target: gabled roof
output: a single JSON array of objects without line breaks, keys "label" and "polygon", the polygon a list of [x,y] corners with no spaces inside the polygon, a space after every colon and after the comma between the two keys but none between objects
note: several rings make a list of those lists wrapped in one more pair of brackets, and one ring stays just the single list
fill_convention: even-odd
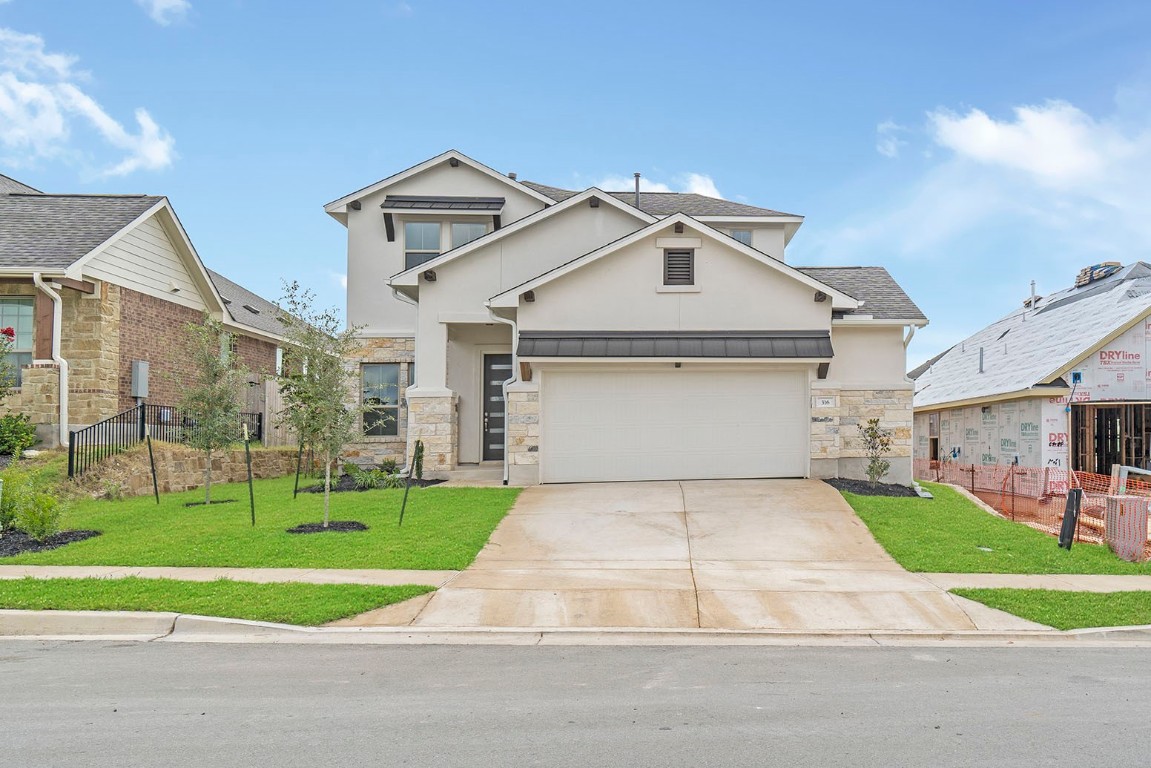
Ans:
[{"label": "gabled roof", "polygon": [[224,302],[226,310],[234,322],[268,333],[283,336],[288,330],[280,320],[281,312],[278,306],[212,270],[207,269],[211,280]]},{"label": "gabled roof", "polygon": [[739,252],[818,291],[824,292],[831,298],[833,309],[857,309],[862,303],[849,295],[751,247],[746,245],[683,213],[678,213],[666,218],[658,220],[626,236],[566,263],[491,298],[488,304],[493,307],[517,307],[521,294],[539,287],[643,239],[656,230],[662,230],[679,223],[706,237],[718,241]]},{"label": "gabled roof", "polygon": [[596,198],[633,216],[645,224],[656,222],[655,218],[632,207],[622,204],[607,193],[593,187],[572,196],[560,203],[541,210],[457,248],[448,251],[429,261],[398,273],[389,280],[389,285],[398,286],[417,286],[419,275],[426,270],[438,268],[445,264],[507,237],[591,199]]},{"label": "gabled roof", "polygon": [[470,158],[455,150],[450,150],[439,155],[342,197],[325,205],[324,209],[330,216],[339,217],[346,213],[346,206],[357,199],[371,194],[409,178],[438,165],[455,160],[504,183],[546,204],[554,203],[554,199],[497,171]]},{"label": "gabled roof", "polygon": [[863,302],[863,306],[851,312],[844,313],[845,319],[855,315],[870,316],[875,319],[886,320],[928,321],[925,315],[884,268],[863,266],[835,267],[797,267],[798,270]]},{"label": "gabled roof", "polygon": [[162,201],[164,197],[139,195],[51,195],[38,193],[0,193],[0,270],[62,271],[92,251]]},{"label": "gabled roof", "polygon": [[[1040,299],[1033,308],[1021,307],[957,344],[931,363],[916,379],[915,408],[934,406],[1026,393],[1034,388],[1062,384],[1057,380],[1069,369],[1151,312],[1151,265],[1138,261],[1111,276],[1079,288],[1072,287]],[[979,372],[980,349],[983,353],[983,373]]]},{"label": "gabled roof", "polygon": [[[639,209],[656,216],[666,216],[681,212],[696,217],[753,217],[802,219],[801,216],[693,193],[657,192],[640,191]],[[566,199],[577,192],[527,181],[522,184],[558,201]],[[630,205],[635,205],[635,192],[607,192],[612,196]]]},{"label": "gabled roof", "polygon": [[0,194],[20,193],[29,194],[40,194],[40,190],[33,188],[7,176],[0,174]]}]

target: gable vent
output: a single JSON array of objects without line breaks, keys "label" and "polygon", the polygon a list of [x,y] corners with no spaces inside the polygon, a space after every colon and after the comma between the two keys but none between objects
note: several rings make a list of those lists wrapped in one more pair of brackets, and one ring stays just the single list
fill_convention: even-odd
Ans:
[{"label": "gable vent", "polygon": [[694,250],[669,250],[664,252],[664,285],[694,285]]}]

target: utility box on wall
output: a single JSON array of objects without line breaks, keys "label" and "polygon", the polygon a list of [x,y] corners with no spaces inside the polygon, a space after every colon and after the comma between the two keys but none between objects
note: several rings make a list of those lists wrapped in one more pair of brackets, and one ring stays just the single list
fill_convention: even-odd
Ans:
[{"label": "utility box on wall", "polygon": [[135,398],[147,398],[149,395],[149,362],[137,360],[132,362],[131,373],[130,395]]}]

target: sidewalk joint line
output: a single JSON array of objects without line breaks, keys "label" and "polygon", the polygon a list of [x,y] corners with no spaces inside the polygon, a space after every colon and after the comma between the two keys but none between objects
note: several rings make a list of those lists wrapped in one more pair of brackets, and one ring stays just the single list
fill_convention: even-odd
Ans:
[{"label": "sidewalk joint line", "polygon": [[681,494],[681,501],[683,518],[685,529],[685,535],[688,554],[688,565],[692,580],[695,603],[697,628],[702,628],[702,619],[700,609],[700,604],[699,591],[694,570],[694,562],[691,543],[691,538],[686,505],[686,496],[684,490],[682,481],[676,481]]}]

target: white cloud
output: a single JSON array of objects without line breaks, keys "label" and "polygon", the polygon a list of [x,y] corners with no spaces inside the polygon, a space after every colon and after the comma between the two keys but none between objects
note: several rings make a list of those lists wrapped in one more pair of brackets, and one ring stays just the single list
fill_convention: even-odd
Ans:
[{"label": "white cloud", "polygon": [[101,143],[121,151],[121,157],[97,172],[101,175],[125,175],[138,170],[159,170],[170,166],[176,156],[173,137],[158,125],[144,108],[135,110],[136,131],[131,131],[113,117],[79,85],[88,79],[87,74],[73,69],[77,59],[70,55],[46,52],[43,38],[0,27],[0,150],[2,159],[18,167],[40,158],[78,157],[74,132],[94,134]]},{"label": "white cloud", "polygon": [[388,14],[394,17],[407,18],[414,16],[415,12],[414,8],[408,2],[397,2],[390,5],[386,8]]},{"label": "white cloud", "polygon": [[892,121],[888,120],[877,125],[876,130],[877,135],[876,144],[876,150],[882,155],[889,158],[895,158],[899,155],[901,148],[908,143],[904,140],[899,138],[899,134],[904,132],[908,129]]},{"label": "white cloud", "polygon": [[162,26],[168,26],[175,22],[179,22],[186,19],[191,7],[189,0],[136,0],[137,4],[143,9],[153,21]]},{"label": "white cloud", "polygon": [[[642,192],[679,192],[692,193],[719,198],[723,198],[712,179],[709,175],[694,173],[687,173],[674,176],[670,183],[658,182],[641,175],[640,188]],[[593,185],[606,191],[634,191],[634,177],[628,177],[613,175],[602,178]]]},{"label": "white cloud", "polygon": [[328,276],[332,279],[333,283],[346,290],[348,282],[346,274],[330,272]]}]

